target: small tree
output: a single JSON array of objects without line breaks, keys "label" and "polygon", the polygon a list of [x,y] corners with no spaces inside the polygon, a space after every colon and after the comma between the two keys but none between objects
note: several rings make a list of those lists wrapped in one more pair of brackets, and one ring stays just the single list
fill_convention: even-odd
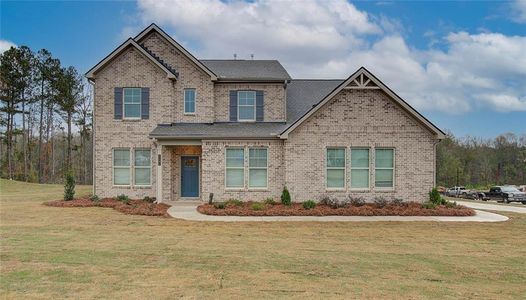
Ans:
[{"label": "small tree", "polygon": [[440,193],[438,192],[437,188],[433,188],[429,193],[429,202],[433,203],[435,205],[445,205],[447,201],[441,197]]},{"label": "small tree", "polygon": [[75,179],[71,171],[67,171],[65,174],[64,194],[64,200],[66,201],[73,200],[75,193]]},{"label": "small tree", "polygon": [[291,206],[292,203],[290,194],[286,186],[285,186],[282,192],[281,199],[282,204],[289,206]]}]

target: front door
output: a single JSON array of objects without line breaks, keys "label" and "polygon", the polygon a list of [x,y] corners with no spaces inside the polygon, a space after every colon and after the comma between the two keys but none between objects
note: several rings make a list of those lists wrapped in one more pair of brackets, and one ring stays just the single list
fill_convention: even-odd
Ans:
[{"label": "front door", "polygon": [[199,197],[199,157],[195,156],[182,156],[181,159],[181,197]]}]

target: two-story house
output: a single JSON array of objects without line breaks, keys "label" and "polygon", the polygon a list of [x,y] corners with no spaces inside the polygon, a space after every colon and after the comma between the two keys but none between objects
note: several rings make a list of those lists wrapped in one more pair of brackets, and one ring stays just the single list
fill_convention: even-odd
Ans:
[{"label": "two-story house", "polygon": [[262,200],[269,196],[278,199],[283,187],[287,186],[294,200],[318,199],[326,193],[340,198],[352,193],[370,199],[378,195],[422,202],[435,183],[435,146],[445,134],[416,111],[363,67],[344,80],[292,79],[277,60],[204,60],[196,58],[156,25],[152,24],[135,37],[126,41],[85,74],[94,85],[94,193],[102,197],[112,197],[123,193],[132,198],[157,197],[158,202],[174,200],[195,199],[207,200],[211,192],[216,200],[234,198],[245,200]]}]

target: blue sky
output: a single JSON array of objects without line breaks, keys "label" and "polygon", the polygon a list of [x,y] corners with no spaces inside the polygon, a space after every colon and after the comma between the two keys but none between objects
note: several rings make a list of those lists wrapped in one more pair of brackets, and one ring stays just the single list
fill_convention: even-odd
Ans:
[{"label": "blue sky", "polygon": [[526,1],[498,2],[395,2],[387,1],[373,2],[317,1],[313,0],[285,3],[281,1],[222,2],[217,0],[173,1],[140,0],[101,2],[90,1],[48,2],[0,2],[0,50],[11,44],[28,46],[35,50],[47,48],[66,65],[72,65],[85,72],[127,38],[136,34],[151,22],[155,22],[196,55],[203,58],[231,58],[234,52],[241,58],[247,58],[254,52],[256,59],[276,58],[280,60],[294,78],[344,78],[352,73],[360,66],[365,66],[438,126],[459,136],[469,135],[485,137],[493,137],[504,132],[526,133]]}]

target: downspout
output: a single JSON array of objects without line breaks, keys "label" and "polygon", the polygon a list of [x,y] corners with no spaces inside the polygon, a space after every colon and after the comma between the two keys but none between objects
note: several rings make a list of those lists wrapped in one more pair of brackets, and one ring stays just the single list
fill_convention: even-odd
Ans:
[{"label": "downspout", "polygon": [[434,176],[433,187],[436,187],[437,183],[437,156],[436,152],[437,146],[441,141],[441,139],[436,139],[436,140],[433,144],[433,158]]},{"label": "downspout", "polygon": [[95,142],[96,128],[95,123],[96,125],[96,118],[95,107],[96,109],[95,100],[95,80],[91,79],[88,78],[88,82],[91,86],[93,90],[93,94],[92,92],[93,97],[93,101],[92,106],[93,104],[92,125],[92,177],[92,195],[96,195],[96,191],[95,168],[96,161],[95,152],[96,154],[95,147]]}]

